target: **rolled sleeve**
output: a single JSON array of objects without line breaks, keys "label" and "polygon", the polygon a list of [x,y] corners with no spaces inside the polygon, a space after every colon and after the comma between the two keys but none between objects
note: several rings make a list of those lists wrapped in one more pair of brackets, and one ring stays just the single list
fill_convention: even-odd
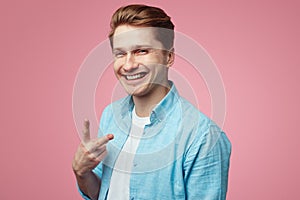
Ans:
[{"label": "rolled sleeve", "polygon": [[83,199],[88,200],[92,200],[82,192],[78,186],[77,184],[78,191],[80,195],[81,195]]},{"label": "rolled sleeve", "polygon": [[215,200],[225,200],[226,198],[228,178],[229,162],[231,151],[231,145],[229,141],[224,132],[220,131],[220,129],[216,126],[210,126],[210,130],[198,140],[196,138],[193,142],[186,155],[184,166],[186,189],[187,199]]}]

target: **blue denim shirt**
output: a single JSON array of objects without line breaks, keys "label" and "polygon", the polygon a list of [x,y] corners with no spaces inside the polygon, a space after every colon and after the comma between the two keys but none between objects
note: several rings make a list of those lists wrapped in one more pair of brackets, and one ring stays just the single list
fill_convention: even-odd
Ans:
[{"label": "blue denim shirt", "polygon": [[[226,199],[230,153],[231,153],[231,145],[224,132],[212,121],[187,101],[179,95],[173,83],[170,82],[172,86],[168,93],[152,111],[150,117],[150,124],[146,126],[134,159],[130,179],[130,200],[163,200],[180,199],[203,200],[221,200]],[[101,178],[101,184],[99,200],[104,200],[107,196],[114,164],[128,136],[131,126],[131,114],[134,104],[131,96],[126,97],[111,104],[103,111],[100,124],[99,137],[109,133],[114,134],[114,139],[107,144],[108,153],[106,157],[93,171]],[[84,199],[90,199],[81,192],[80,192]]]}]

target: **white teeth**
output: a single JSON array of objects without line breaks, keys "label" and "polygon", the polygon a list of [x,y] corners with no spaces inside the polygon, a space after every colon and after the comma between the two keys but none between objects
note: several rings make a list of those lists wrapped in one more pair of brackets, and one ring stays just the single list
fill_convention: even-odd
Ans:
[{"label": "white teeth", "polygon": [[138,79],[144,77],[145,74],[143,73],[138,73],[140,74],[131,75],[127,75],[126,78],[128,80],[133,80]]}]

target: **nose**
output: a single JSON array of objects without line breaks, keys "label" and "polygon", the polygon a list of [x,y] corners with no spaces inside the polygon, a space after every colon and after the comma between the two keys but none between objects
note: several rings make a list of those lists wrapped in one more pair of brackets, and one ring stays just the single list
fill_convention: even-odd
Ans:
[{"label": "nose", "polygon": [[123,69],[128,72],[132,71],[137,68],[137,64],[135,63],[135,59],[133,54],[129,53],[126,55],[126,59],[125,62],[123,66]]}]

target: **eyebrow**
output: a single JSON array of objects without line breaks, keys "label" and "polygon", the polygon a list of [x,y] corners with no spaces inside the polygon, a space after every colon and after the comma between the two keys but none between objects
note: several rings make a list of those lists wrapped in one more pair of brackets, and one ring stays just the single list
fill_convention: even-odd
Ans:
[{"label": "eyebrow", "polygon": [[[149,45],[133,45],[135,46],[131,46],[130,49],[133,50],[141,48],[153,48],[153,46]],[[125,49],[121,47],[116,47],[118,48],[114,48],[112,49],[113,53],[115,51],[127,51]]]}]

